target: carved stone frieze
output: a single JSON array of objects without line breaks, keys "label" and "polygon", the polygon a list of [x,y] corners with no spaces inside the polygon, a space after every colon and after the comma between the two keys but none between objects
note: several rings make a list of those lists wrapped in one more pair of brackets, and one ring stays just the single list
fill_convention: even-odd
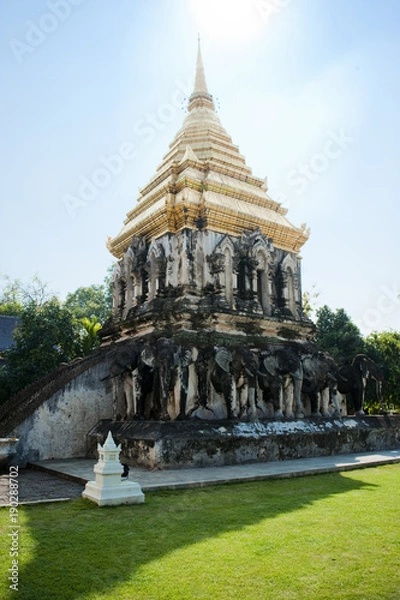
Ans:
[{"label": "carved stone frieze", "polygon": [[[281,319],[291,320],[305,325],[309,323],[302,312],[300,263],[295,255],[274,247],[270,240],[258,229],[244,232],[240,237],[188,229],[176,234],[170,234],[150,243],[144,238],[135,236],[116,267],[113,281],[114,319],[122,323],[129,317],[147,315],[147,326],[159,327],[167,313],[169,323],[173,314],[176,323],[180,322],[179,311],[210,313],[222,316],[216,318],[228,325],[223,315],[227,313],[245,315],[251,318],[276,320],[276,332]],[[263,330],[267,326],[257,321],[255,325]],[[174,294],[172,290],[180,290],[179,294]],[[165,304],[167,297],[171,302]]]}]

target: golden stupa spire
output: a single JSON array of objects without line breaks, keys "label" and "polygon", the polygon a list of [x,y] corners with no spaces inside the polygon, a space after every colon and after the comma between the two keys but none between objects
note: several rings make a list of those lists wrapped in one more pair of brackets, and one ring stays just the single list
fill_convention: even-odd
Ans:
[{"label": "golden stupa spire", "polygon": [[196,73],[194,90],[189,99],[188,111],[190,111],[197,107],[204,106],[213,110],[215,109],[212,97],[209,93],[208,90],[205,77],[201,50],[200,33],[198,36],[198,49],[196,67]]},{"label": "golden stupa spire", "polygon": [[[194,89],[189,99],[188,112],[180,129],[176,134],[153,177],[140,191],[137,205],[129,212],[120,233],[108,241],[108,249],[120,260],[133,237],[145,236],[146,240],[155,240],[167,234],[174,234],[183,229],[199,229],[200,225],[210,231],[241,237],[243,230],[253,231],[258,228],[268,238],[272,238],[275,247],[297,253],[309,235],[305,229],[295,227],[285,218],[286,210],[268,195],[264,179],[255,176],[229,135],[223,127],[214,106],[213,99],[207,89],[199,38]],[[206,225],[202,222],[206,217]]]},{"label": "golden stupa spire", "polygon": [[204,69],[201,51],[200,35],[198,35],[198,49],[196,69],[196,75],[194,93],[203,93],[208,94],[208,91],[204,73]]}]

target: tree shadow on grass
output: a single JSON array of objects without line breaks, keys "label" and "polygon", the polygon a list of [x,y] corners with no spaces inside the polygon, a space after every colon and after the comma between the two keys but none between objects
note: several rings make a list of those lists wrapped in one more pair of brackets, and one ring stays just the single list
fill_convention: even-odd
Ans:
[{"label": "tree shadow on grass", "polygon": [[86,499],[23,508],[28,522],[22,527],[20,552],[23,559],[25,535],[29,535],[34,545],[34,558],[20,569],[18,598],[22,599],[69,600],[88,598],[93,594],[110,593],[118,585],[126,582],[142,565],[161,558],[169,553],[228,532],[237,531],[266,519],[307,507],[322,499],[372,486],[337,473],[310,477],[235,484],[197,489],[151,493],[147,494],[145,504],[138,505],[101,508]]}]

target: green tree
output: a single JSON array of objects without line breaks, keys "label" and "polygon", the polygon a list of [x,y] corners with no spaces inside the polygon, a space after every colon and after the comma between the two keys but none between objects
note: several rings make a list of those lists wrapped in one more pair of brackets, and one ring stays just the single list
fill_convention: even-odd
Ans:
[{"label": "green tree", "polygon": [[90,319],[85,317],[80,320],[80,322],[82,325],[83,329],[81,333],[81,347],[83,355],[85,356],[91,353],[99,344],[98,332],[102,326],[97,317],[94,316]]},{"label": "green tree", "polygon": [[71,311],[74,316],[78,319],[88,318],[89,320],[96,315],[102,322],[106,319],[109,311],[105,305],[105,291],[103,285],[92,285],[88,287],[81,287],[73,292],[68,294],[64,303],[64,307]]},{"label": "green tree", "polygon": [[111,285],[114,268],[114,263],[108,269],[103,284],[97,285],[96,284],[86,287],[81,287],[73,292],[68,294],[65,301],[64,306],[70,310],[78,320],[85,318],[91,320],[95,315],[102,324],[111,316],[112,302],[112,294]]},{"label": "green tree", "polygon": [[315,311],[316,307],[316,302],[321,293],[317,291],[316,283],[311,286],[311,291],[307,291],[303,292],[302,297],[303,312],[307,317],[312,318],[312,316]]},{"label": "green tree", "polygon": [[74,293],[68,294],[66,302],[62,305],[49,288],[36,274],[27,284],[18,279],[13,280],[8,276],[1,276],[2,286],[0,293],[0,314],[20,316],[20,324],[14,333],[15,345],[2,355],[6,364],[0,368],[0,402],[3,402],[22,388],[46,375],[58,367],[61,362],[66,362],[78,356],[85,356],[99,345],[98,331],[111,313],[112,295],[111,290],[113,264],[109,269],[102,285],[93,285],[86,288],[78,288]]},{"label": "green tree", "polygon": [[8,275],[1,275],[0,278],[2,282],[2,289],[0,295],[0,314],[16,314],[5,312],[10,309],[5,307],[14,307],[19,312],[21,312],[22,307],[30,303],[34,303],[39,306],[55,297],[55,293],[49,289],[49,285],[41,280],[36,272],[35,274],[28,282],[24,282],[20,279],[16,279],[12,280]]},{"label": "green tree", "polygon": [[7,390],[12,394],[54,370],[63,362],[69,361],[80,354],[80,338],[79,325],[69,310],[62,307],[57,299],[53,298],[39,305],[32,301],[25,305],[20,315],[20,324],[14,333],[15,345],[5,353],[6,361],[5,372],[2,377],[7,379]]},{"label": "green tree", "polygon": [[104,278],[103,283],[105,290],[105,303],[107,307],[108,311],[108,316],[112,316],[111,315],[113,300],[113,292],[112,285],[115,269],[118,262],[112,262],[107,269],[106,275]]},{"label": "green tree", "polygon": [[317,311],[317,328],[316,341],[323,349],[327,351],[337,360],[350,360],[357,354],[365,351],[365,346],[363,338],[358,328],[342,308],[334,311],[325,305]]},{"label": "green tree", "polygon": [[49,290],[48,284],[42,281],[36,273],[26,284],[19,279],[12,279],[7,275],[0,275],[1,288],[0,297],[0,315],[11,316],[18,316],[22,313],[24,306],[30,302],[40,305],[54,297],[54,293]]},{"label": "green tree", "polygon": [[383,396],[388,405],[393,404],[395,408],[400,409],[400,332],[388,331],[376,332],[369,335],[366,339],[366,352],[378,365],[381,369],[384,375]]},{"label": "green tree", "polygon": [[23,310],[23,306],[20,304],[16,302],[5,302],[1,303],[0,301],[0,315],[5,316],[19,316]]}]

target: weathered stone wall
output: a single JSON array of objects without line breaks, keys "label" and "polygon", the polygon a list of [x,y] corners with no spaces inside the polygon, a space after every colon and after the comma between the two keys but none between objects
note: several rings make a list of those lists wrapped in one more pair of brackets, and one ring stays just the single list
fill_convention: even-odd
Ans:
[{"label": "weathered stone wall", "polygon": [[309,325],[309,321],[303,313],[302,307],[300,258],[294,253],[274,248],[273,242],[258,230],[243,233],[241,237],[230,236],[215,232],[185,229],[175,234],[167,234],[150,243],[143,238],[134,237],[115,270],[113,284],[113,313],[115,319],[122,322],[135,316],[151,312],[155,300],[177,294],[186,298],[187,306],[194,310],[228,313],[238,311],[248,315],[276,319],[288,319],[303,325]]},{"label": "weathered stone wall", "polygon": [[110,430],[116,443],[122,444],[121,460],[133,466],[162,469],[218,466],[256,462],[268,462],[273,461],[396,449],[400,449],[400,417],[372,416],[363,418],[322,419],[317,418],[289,421],[269,421],[249,423],[234,423],[226,421],[213,424],[209,422],[176,422],[172,423],[130,422],[119,423],[108,421],[100,422],[90,433],[90,455],[96,457],[97,442],[103,443]]},{"label": "weathered stone wall", "polygon": [[105,359],[79,375],[42,403],[7,435],[18,438],[17,455],[14,461],[23,464],[29,461],[84,457],[87,452],[87,433],[100,419],[109,418],[113,415],[113,399],[110,381],[101,380],[109,374],[109,360]]},{"label": "weathered stone wall", "polygon": [[[336,418],[344,413],[327,398],[322,414],[327,418],[300,418],[310,415],[310,396],[305,411],[301,401],[301,383],[305,381],[299,356],[306,346],[308,361],[310,344],[274,340],[276,344],[268,344],[262,336],[229,338],[213,332],[202,341],[199,332],[194,337],[189,331],[167,339],[158,331],[159,336],[139,338],[126,337],[103,347],[90,356],[66,365],[24,390],[0,409],[0,435],[19,438],[16,460],[21,464],[28,461],[85,457],[89,451],[95,456],[96,445],[109,425],[117,440],[122,443],[126,462],[152,468],[206,466],[274,460],[396,448],[400,446],[400,419],[394,417]],[[290,361],[286,369],[283,359],[286,357]],[[318,415],[318,409],[312,409],[312,415]],[[104,426],[102,419],[110,420]],[[287,379],[281,381],[282,372]],[[88,438],[88,432],[95,427]]]}]

